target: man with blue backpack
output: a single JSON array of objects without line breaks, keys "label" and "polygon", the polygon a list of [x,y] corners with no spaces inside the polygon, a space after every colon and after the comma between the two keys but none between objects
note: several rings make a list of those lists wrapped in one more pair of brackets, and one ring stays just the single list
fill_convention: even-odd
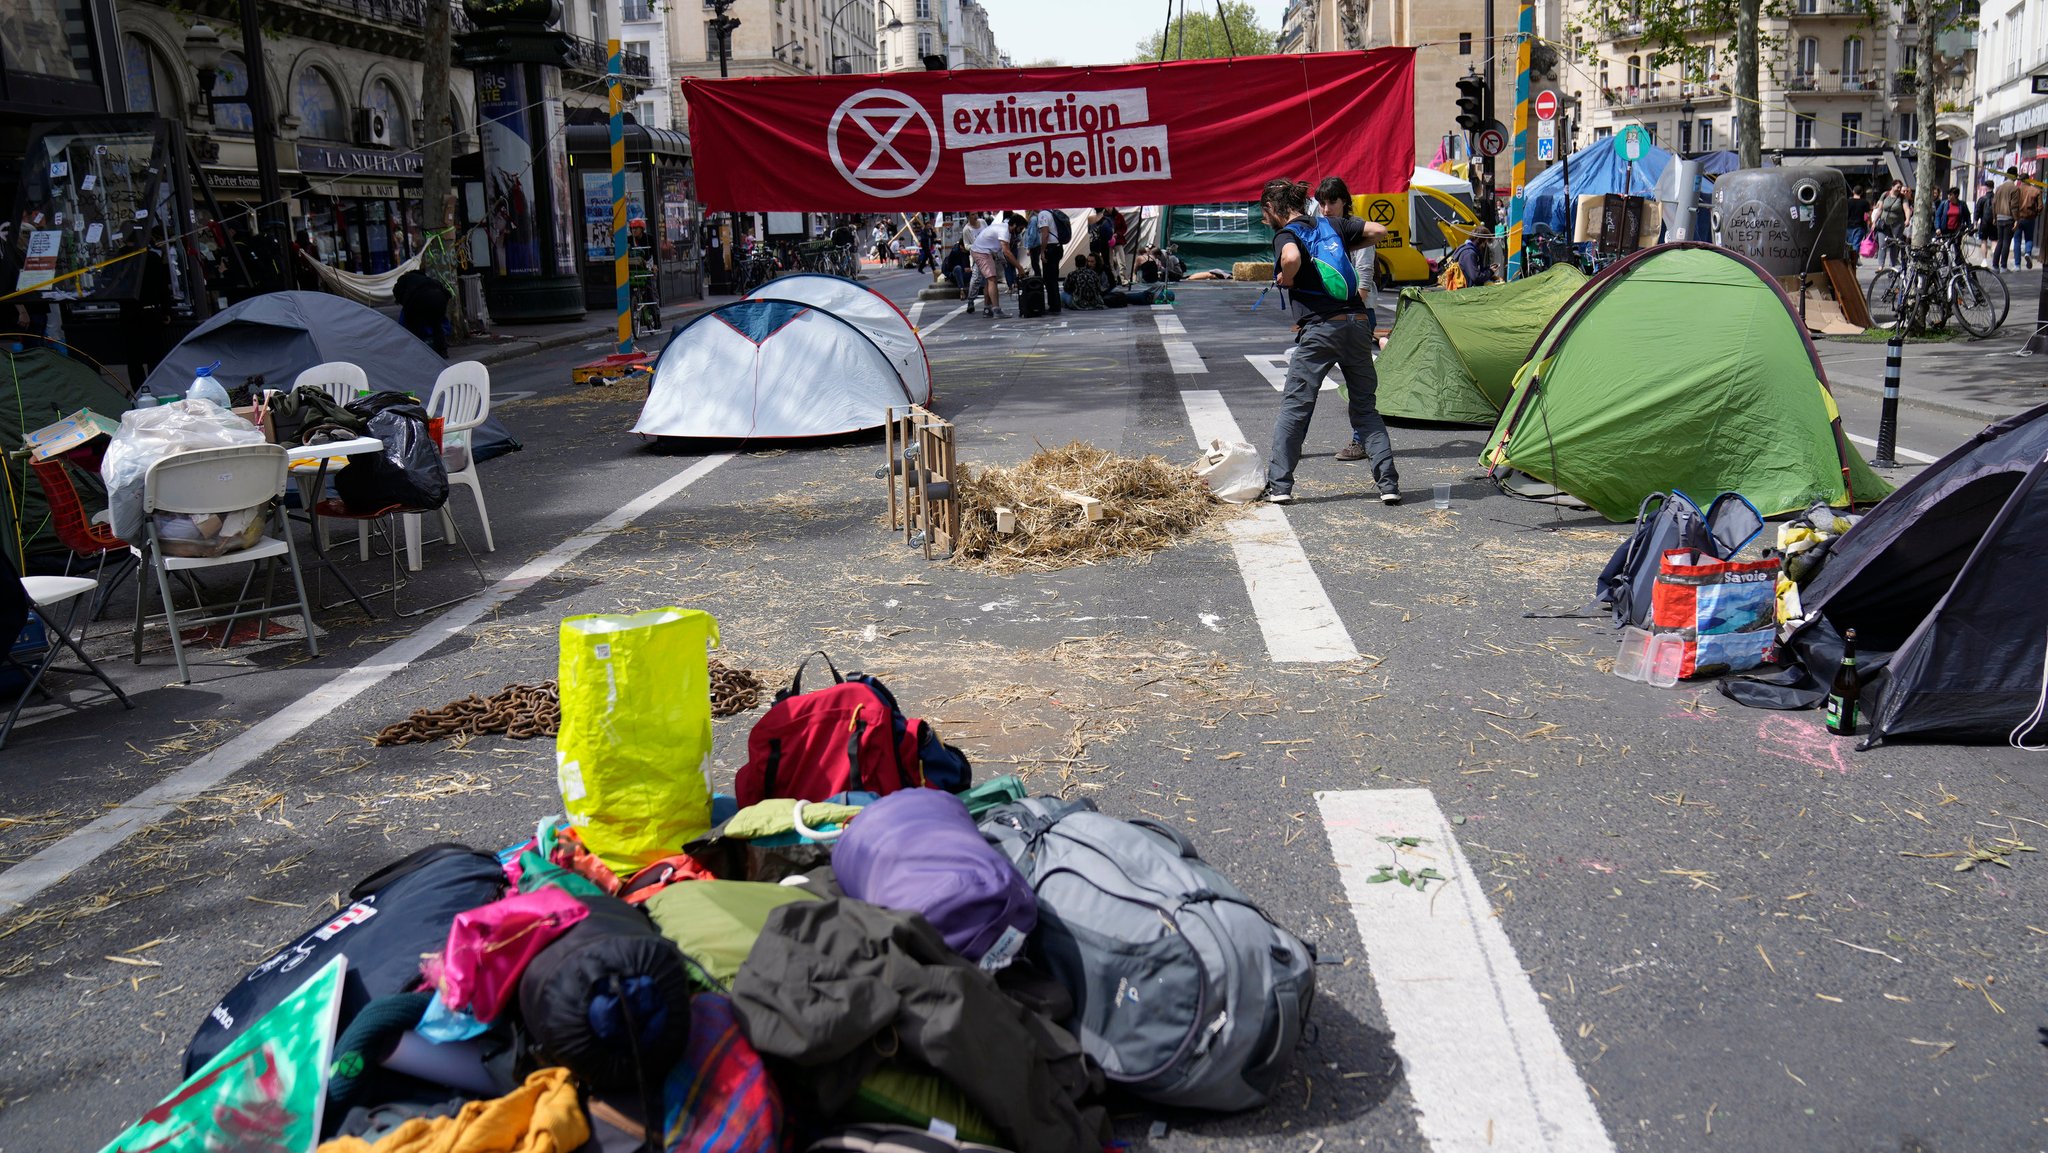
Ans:
[{"label": "man with blue backpack", "polygon": [[1265,184],[1261,201],[1262,218],[1275,233],[1275,283],[1287,290],[1295,321],[1295,340],[1268,462],[1264,500],[1277,504],[1291,503],[1294,474],[1323,381],[1333,367],[1343,370],[1349,398],[1349,420],[1371,466],[1382,504],[1400,504],[1399,480],[1387,427],[1375,408],[1377,381],[1371,354],[1374,337],[1351,254],[1368,243],[1365,223],[1355,217],[1309,217],[1307,184],[1278,178]]}]

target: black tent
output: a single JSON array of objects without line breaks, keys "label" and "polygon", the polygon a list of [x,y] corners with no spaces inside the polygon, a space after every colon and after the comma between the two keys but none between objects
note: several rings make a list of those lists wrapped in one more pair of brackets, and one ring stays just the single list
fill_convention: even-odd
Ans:
[{"label": "black tent", "polygon": [[2031,715],[2042,695],[2048,645],[2048,448],[2048,404],[1989,426],[1886,498],[1837,542],[1822,570],[1801,594],[1811,620],[1792,640],[1809,668],[1825,680],[1840,652],[1839,632],[1857,630],[1859,655],[1867,652],[1880,667],[1866,689],[1868,733],[1862,748],[1902,738],[2001,743]]}]

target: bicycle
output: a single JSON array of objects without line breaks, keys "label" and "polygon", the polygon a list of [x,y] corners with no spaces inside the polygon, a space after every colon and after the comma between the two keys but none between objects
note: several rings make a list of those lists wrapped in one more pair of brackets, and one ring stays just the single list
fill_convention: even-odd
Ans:
[{"label": "bicycle", "polygon": [[642,270],[631,273],[629,280],[632,332],[635,338],[658,333],[661,327],[659,305],[654,286],[654,275],[649,271]]},{"label": "bicycle", "polygon": [[781,271],[773,257],[759,250],[740,259],[734,270],[735,295],[747,296]]},{"label": "bicycle", "polygon": [[2010,308],[2010,292],[1997,275],[1979,276],[1982,270],[1964,260],[1954,238],[1942,238],[1933,248],[1934,271],[1931,280],[1923,275],[1917,262],[1910,262],[1903,268],[1886,268],[1873,275],[1867,297],[1873,323],[1879,327],[1902,328],[1914,313],[1922,311],[1935,327],[1945,327],[1952,316],[1968,334],[1980,338],[1990,337],[2004,323]]}]

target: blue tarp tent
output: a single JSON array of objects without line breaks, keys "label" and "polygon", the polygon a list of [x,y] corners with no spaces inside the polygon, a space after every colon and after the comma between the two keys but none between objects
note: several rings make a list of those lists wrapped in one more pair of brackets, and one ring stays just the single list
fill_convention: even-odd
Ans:
[{"label": "blue tarp tent", "polygon": [[1572,154],[1567,164],[1554,165],[1529,183],[1525,195],[1525,221],[1527,226],[1546,225],[1561,236],[1571,236],[1572,224],[1565,193],[1565,170],[1569,167],[1571,199],[1589,195],[1629,194],[1655,197],[1658,179],[1673,159],[1672,153],[1652,146],[1643,160],[1635,164],[1626,189],[1623,184],[1626,166],[1616,153],[1612,138],[1602,138]]},{"label": "blue tarp tent", "polygon": [[1722,150],[1702,154],[1697,157],[1700,172],[1703,177],[1714,177],[1741,167],[1739,154],[1731,150]]}]

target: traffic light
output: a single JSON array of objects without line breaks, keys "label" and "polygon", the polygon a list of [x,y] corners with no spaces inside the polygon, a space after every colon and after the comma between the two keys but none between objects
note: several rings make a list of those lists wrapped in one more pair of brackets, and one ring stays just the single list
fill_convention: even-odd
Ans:
[{"label": "traffic light", "polygon": [[1460,129],[1469,133],[1479,129],[1484,120],[1483,111],[1486,80],[1478,74],[1468,74],[1455,82],[1460,94],[1455,102],[1458,109],[1457,123]]}]

